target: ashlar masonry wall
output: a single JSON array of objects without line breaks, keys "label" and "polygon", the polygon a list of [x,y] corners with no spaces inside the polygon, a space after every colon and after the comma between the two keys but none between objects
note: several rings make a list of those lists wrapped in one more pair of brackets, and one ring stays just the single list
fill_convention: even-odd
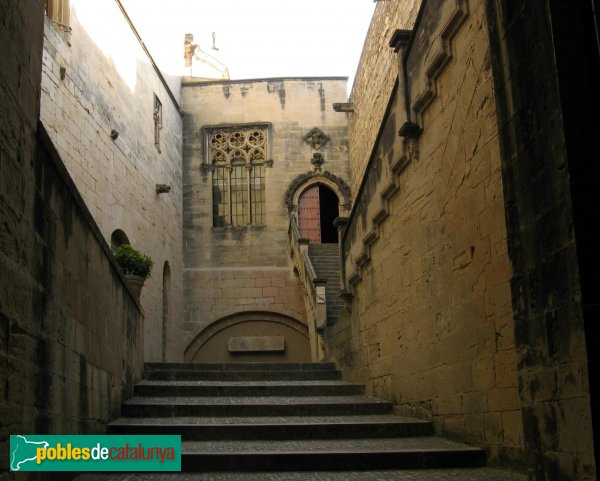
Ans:
[{"label": "ashlar masonry wall", "polygon": [[[104,236],[110,244],[112,232],[120,228],[133,246],[152,257],[155,263],[152,275],[146,282],[141,299],[145,317],[145,356],[147,361],[160,361],[164,353],[169,361],[181,360],[182,353],[175,349],[182,306],[182,257],[181,118],[177,102],[179,91],[168,91],[140,46],[117,3],[111,0],[96,2],[72,0],[70,20],[72,32],[68,43],[59,28],[46,18],[42,78],[41,119]],[[159,149],[155,145],[154,128],[155,95],[162,105]],[[163,307],[163,272],[167,263],[170,273],[168,290],[168,311]],[[169,193],[157,194],[156,184],[167,184],[171,188]],[[110,133],[114,130],[119,136],[113,140]],[[163,321],[166,325],[166,339],[163,335]]]},{"label": "ashlar masonry wall", "polygon": [[2,7],[0,26],[0,92],[2,99],[0,110],[0,458],[2,465],[1,479],[57,479],[55,474],[44,476],[40,473],[9,473],[9,434],[102,433],[108,421],[118,415],[122,400],[132,394],[133,384],[140,378],[143,365],[142,315],[139,307],[120,274],[105,242],[44,130],[38,125],[44,13],[42,3],[35,0],[21,0]]},{"label": "ashlar masonry wall", "polygon": [[519,384],[525,436],[526,461],[530,480],[596,480],[599,439],[597,394],[598,364],[591,359],[598,348],[599,267],[598,246],[598,163],[594,161],[600,149],[597,133],[600,129],[600,120],[597,113],[600,102],[600,55],[595,35],[598,11],[594,14],[592,4],[566,4],[547,1],[535,5],[528,1],[511,2],[509,10],[504,2],[492,0],[486,2],[499,119],[509,252],[513,267],[512,287],[519,372]]},{"label": "ashlar masonry wall", "polygon": [[[324,158],[322,169],[347,182],[349,177],[346,118],[331,109],[331,103],[346,101],[346,78],[283,78],[200,83],[190,79],[184,79],[182,94],[182,108],[184,112],[184,209],[185,294],[184,348],[206,327],[225,316],[248,311],[266,311],[284,314],[304,323],[306,317],[301,288],[290,263],[288,233],[289,215],[286,203],[286,193],[295,179],[314,170],[311,162],[313,150],[304,138],[315,126],[330,138],[329,143],[320,150]],[[204,131],[207,127],[267,124],[272,165],[265,168],[265,224],[241,227],[213,227],[212,212],[212,172],[207,166]]]},{"label": "ashlar masonry wall", "polygon": [[382,1],[377,4],[364,44],[350,97],[355,112],[348,115],[348,124],[350,148],[350,159],[352,183],[352,191],[356,192],[364,175],[369,157],[377,139],[379,128],[383,120],[391,93],[398,73],[398,57],[389,47],[388,42],[396,29],[410,29],[414,23],[421,1],[417,0],[405,0],[401,1]]},{"label": "ashlar masonry wall", "polygon": [[[403,78],[390,97],[380,133],[356,199],[344,243],[347,279],[354,296],[352,311],[327,333],[330,359],[337,361],[347,377],[366,383],[368,392],[394,401],[400,413],[433,419],[437,432],[486,447],[493,461],[521,462],[523,446],[523,427],[519,395],[510,284],[511,271],[507,247],[496,111],[484,8],[480,2],[427,2],[412,39],[407,61],[411,116],[406,115]],[[397,134],[409,120],[415,128],[404,139]],[[442,68],[431,68],[444,52],[448,55]],[[450,44],[441,43],[442,32]],[[435,72],[428,82],[425,72]],[[372,25],[371,32],[383,29]],[[390,38],[379,39],[387,44]]]}]

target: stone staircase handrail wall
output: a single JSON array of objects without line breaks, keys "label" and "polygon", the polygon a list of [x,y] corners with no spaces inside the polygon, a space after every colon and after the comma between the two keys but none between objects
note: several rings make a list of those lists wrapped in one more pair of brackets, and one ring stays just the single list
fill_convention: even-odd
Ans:
[{"label": "stone staircase handrail wall", "polygon": [[290,219],[288,232],[290,248],[290,255],[295,269],[298,274],[302,287],[304,304],[306,308],[310,342],[311,346],[311,356],[313,361],[319,361],[323,359],[324,355],[319,332],[323,329],[327,322],[325,288],[324,282],[318,279],[313,265],[308,255],[308,243],[303,241],[300,234],[296,218],[292,215]]}]

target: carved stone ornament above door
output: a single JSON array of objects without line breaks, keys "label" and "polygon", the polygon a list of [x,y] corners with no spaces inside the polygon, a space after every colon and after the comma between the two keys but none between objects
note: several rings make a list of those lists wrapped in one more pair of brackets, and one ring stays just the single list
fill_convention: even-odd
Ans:
[{"label": "carved stone ornament above door", "polygon": [[310,145],[313,150],[320,150],[323,146],[324,148],[331,139],[326,135],[319,129],[315,127],[306,134],[303,139],[306,143]]}]

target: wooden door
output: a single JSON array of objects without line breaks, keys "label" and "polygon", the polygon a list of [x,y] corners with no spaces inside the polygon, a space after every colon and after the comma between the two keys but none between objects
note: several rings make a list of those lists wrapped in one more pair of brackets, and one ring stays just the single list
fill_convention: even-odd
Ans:
[{"label": "wooden door", "polygon": [[321,243],[320,201],[319,186],[316,185],[305,190],[300,196],[298,204],[298,219],[300,234],[302,238],[309,239],[310,243]]}]

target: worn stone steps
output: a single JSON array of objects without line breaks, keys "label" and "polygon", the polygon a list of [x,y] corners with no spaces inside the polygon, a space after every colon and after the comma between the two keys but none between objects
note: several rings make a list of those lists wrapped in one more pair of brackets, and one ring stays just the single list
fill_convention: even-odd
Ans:
[{"label": "worn stone steps", "polygon": [[345,302],[339,297],[341,285],[340,284],[339,248],[337,244],[309,244],[308,249],[308,253],[318,278],[324,279],[328,282],[325,287],[327,316],[328,325],[334,324],[339,317],[341,310],[345,307]]},{"label": "worn stone steps", "polygon": [[200,396],[192,397],[174,396],[134,397],[124,403],[122,410],[124,416],[133,417],[148,416],[153,417],[176,416],[261,416],[272,415],[276,416],[297,415],[339,415],[380,414],[389,413],[392,408],[392,404],[386,401],[358,395],[352,396],[304,396],[300,397],[292,396],[246,396],[216,397]]},{"label": "worn stone steps", "polygon": [[310,261],[314,261],[313,267],[317,264],[321,272],[326,271],[331,271],[335,272],[339,267],[339,260],[335,259],[328,259],[318,258],[314,259],[314,258]]},{"label": "worn stone steps", "polygon": [[183,440],[206,439],[250,440],[336,439],[377,438],[430,435],[433,431],[430,422],[391,415],[364,415],[362,416],[274,416],[252,417],[176,417],[142,418],[122,418],[110,424],[109,431],[116,434],[124,434],[132,432],[147,434],[181,434]]},{"label": "worn stone steps", "polygon": [[331,370],[276,370],[272,371],[260,370],[255,371],[243,370],[238,371],[232,370],[204,370],[184,369],[180,370],[172,369],[151,369],[144,372],[144,379],[149,380],[161,380],[184,381],[198,380],[225,381],[281,381],[285,380],[294,381],[307,381],[340,380],[341,378],[339,371]]},{"label": "worn stone steps", "polygon": [[481,466],[485,464],[485,454],[483,450],[435,437],[434,436],[397,438],[314,440],[280,441],[276,442],[262,441],[187,441],[182,443],[182,468],[186,471],[204,470],[219,471],[247,471],[249,466],[257,470],[277,470],[388,469],[427,468]]},{"label": "worn stone steps", "polygon": [[87,473],[78,477],[76,481],[222,481],[526,481],[528,476],[499,469],[484,467],[480,468],[455,468],[418,470],[410,469],[389,469],[342,471],[284,471],[238,472],[234,474],[226,472],[208,472],[186,473],[183,478],[181,473],[146,473],[142,474],[122,473]]},{"label": "worn stone steps", "polygon": [[134,395],[139,396],[253,396],[322,396],[364,394],[364,386],[340,381],[250,381],[246,382],[234,381],[208,381],[204,380],[188,381],[160,381],[144,380],[137,384],[134,389]]},{"label": "worn stone steps", "polygon": [[211,371],[247,371],[260,372],[264,371],[268,373],[272,371],[306,371],[310,372],[317,371],[329,371],[336,372],[335,364],[331,362],[315,363],[302,363],[290,362],[286,363],[272,362],[241,362],[219,363],[163,363],[149,362],[144,364],[145,373],[152,371]]},{"label": "worn stone steps", "polygon": [[[486,461],[483,450],[432,436],[433,428],[431,422],[393,416],[391,403],[365,396],[360,385],[339,381],[340,374],[332,364],[276,364],[270,363],[238,364],[153,364],[146,365],[145,379],[135,387],[136,395],[122,405],[122,417],[110,424],[109,432],[117,434],[178,434],[182,436],[182,465],[185,472],[199,471],[206,472],[311,471],[324,470],[329,471],[480,466]],[[323,374],[336,379],[319,379]]]}]

